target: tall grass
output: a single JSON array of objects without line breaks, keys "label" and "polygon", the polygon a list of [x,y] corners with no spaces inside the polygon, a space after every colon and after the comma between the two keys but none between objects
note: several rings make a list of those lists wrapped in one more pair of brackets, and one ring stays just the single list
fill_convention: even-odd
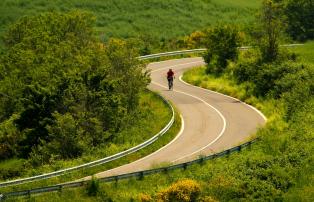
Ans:
[{"label": "tall grass", "polygon": [[297,55],[300,61],[303,62],[314,63],[314,52],[313,54],[314,46],[314,41],[310,41],[301,46],[291,47],[291,50],[295,52]]},{"label": "tall grass", "polygon": [[88,0],[57,0],[53,1],[43,0],[2,0],[0,3],[0,30],[5,30],[8,25],[22,16],[27,15],[33,15],[40,12],[53,11],[66,11],[74,9],[81,9],[90,11],[97,16],[97,21],[96,25],[99,35],[105,39],[112,37],[121,37],[125,38],[140,35],[150,35],[159,39],[163,38],[167,39],[185,35],[208,26],[221,22],[244,23],[249,22],[254,18],[254,14],[260,5],[261,0],[192,0],[188,1],[184,0],[173,0],[169,1],[163,0],[139,0],[135,1],[131,0]]}]

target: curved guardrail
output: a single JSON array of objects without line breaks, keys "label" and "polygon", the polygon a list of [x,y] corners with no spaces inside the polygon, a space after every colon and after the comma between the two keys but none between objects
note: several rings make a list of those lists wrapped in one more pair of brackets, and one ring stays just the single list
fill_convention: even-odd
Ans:
[{"label": "curved guardrail", "polygon": [[[207,156],[201,157],[198,159],[183,163],[169,166],[165,167],[158,168],[146,170],[130,173],[113,176],[101,178],[96,179],[102,182],[116,182],[123,179],[128,179],[133,177],[137,177],[141,179],[145,176],[157,173],[166,172],[177,169],[181,168],[185,169],[192,164],[201,163],[205,162],[205,161],[225,156],[227,156],[232,153],[236,152],[240,152],[244,148],[249,146],[257,141],[257,139],[255,139],[224,151]],[[71,188],[80,187],[86,185],[90,180],[84,180],[86,181],[73,182],[56,185],[32,189],[13,192],[3,193],[5,194],[0,194],[0,201],[10,197],[25,196],[29,196],[32,194],[36,194],[48,192],[60,191],[65,188]]]},{"label": "curved guardrail", "polygon": [[166,56],[172,56],[185,54],[194,53],[203,52],[207,50],[203,48],[201,49],[184,50],[179,51],[167,52],[154,54],[141,56],[137,58],[142,60],[149,59],[158,58]]},{"label": "curved guardrail", "polygon": [[174,110],[170,102],[158,94],[171,110],[172,112],[172,116],[169,122],[168,123],[164,128],[151,138],[144,142],[136,146],[108,157],[77,166],[60,170],[53,172],[35,176],[26,178],[9,181],[0,183],[0,187],[4,187],[13,185],[20,184],[37,180],[46,179],[53,177],[58,176],[77,170],[84,168],[87,168],[107,163],[114,160],[118,159],[127,155],[135,152],[151,144],[157,140],[160,137],[167,132],[174,122]]},{"label": "curved guardrail", "polygon": [[[193,53],[197,53],[204,52],[208,49],[202,48],[198,49],[184,50],[168,52],[152,54],[148,55],[146,55],[138,57],[138,59],[144,60],[146,59],[161,58],[159,57],[172,56],[179,55]],[[290,47],[301,46],[305,44],[285,44],[283,45],[279,45],[282,47]],[[255,46],[242,46],[237,48],[240,50],[247,50],[252,48]]]}]

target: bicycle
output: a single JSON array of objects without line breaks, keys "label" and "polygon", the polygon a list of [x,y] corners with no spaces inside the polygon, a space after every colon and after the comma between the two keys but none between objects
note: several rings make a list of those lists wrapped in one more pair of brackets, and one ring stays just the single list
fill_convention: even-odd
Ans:
[{"label": "bicycle", "polygon": [[173,90],[173,82],[174,78],[173,77],[169,77],[171,78],[168,78],[168,86],[169,90]]}]

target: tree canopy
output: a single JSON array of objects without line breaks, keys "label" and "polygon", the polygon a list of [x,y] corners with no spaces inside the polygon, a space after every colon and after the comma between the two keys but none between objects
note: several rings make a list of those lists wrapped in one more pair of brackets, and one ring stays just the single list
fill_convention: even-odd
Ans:
[{"label": "tree canopy", "polygon": [[137,110],[140,91],[145,88],[149,81],[148,75],[144,71],[144,65],[137,59],[138,51],[132,43],[115,39],[110,40],[107,44],[103,44],[96,38],[93,30],[95,17],[89,13],[80,11],[74,11],[67,13],[50,12],[30,17],[23,17],[9,28],[4,38],[5,51],[0,58],[0,158],[5,159],[15,156],[26,158],[30,157],[41,162],[46,162],[52,154],[60,158],[70,158],[78,156],[89,147],[104,143],[109,140],[115,132],[119,131],[125,121],[129,118],[131,113]]}]

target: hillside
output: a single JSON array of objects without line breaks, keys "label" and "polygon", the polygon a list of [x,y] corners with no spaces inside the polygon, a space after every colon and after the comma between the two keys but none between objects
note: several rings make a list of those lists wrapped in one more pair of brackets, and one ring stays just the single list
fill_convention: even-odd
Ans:
[{"label": "hillside", "polygon": [[53,11],[67,11],[75,9],[80,9],[92,12],[97,18],[96,26],[100,36],[106,39],[110,37],[123,37],[123,38],[140,35],[149,35],[159,39],[167,39],[185,35],[197,30],[219,22],[233,22],[231,23],[247,22],[253,19],[257,8],[260,6],[260,0],[192,0],[188,1],[184,0],[171,0],[170,2],[165,0],[140,0],[136,1],[130,0],[91,0],[87,1],[83,0],[58,0],[54,1],[40,0],[4,0],[0,2],[0,33],[3,33],[9,24],[26,15],[34,15],[40,12]]}]

